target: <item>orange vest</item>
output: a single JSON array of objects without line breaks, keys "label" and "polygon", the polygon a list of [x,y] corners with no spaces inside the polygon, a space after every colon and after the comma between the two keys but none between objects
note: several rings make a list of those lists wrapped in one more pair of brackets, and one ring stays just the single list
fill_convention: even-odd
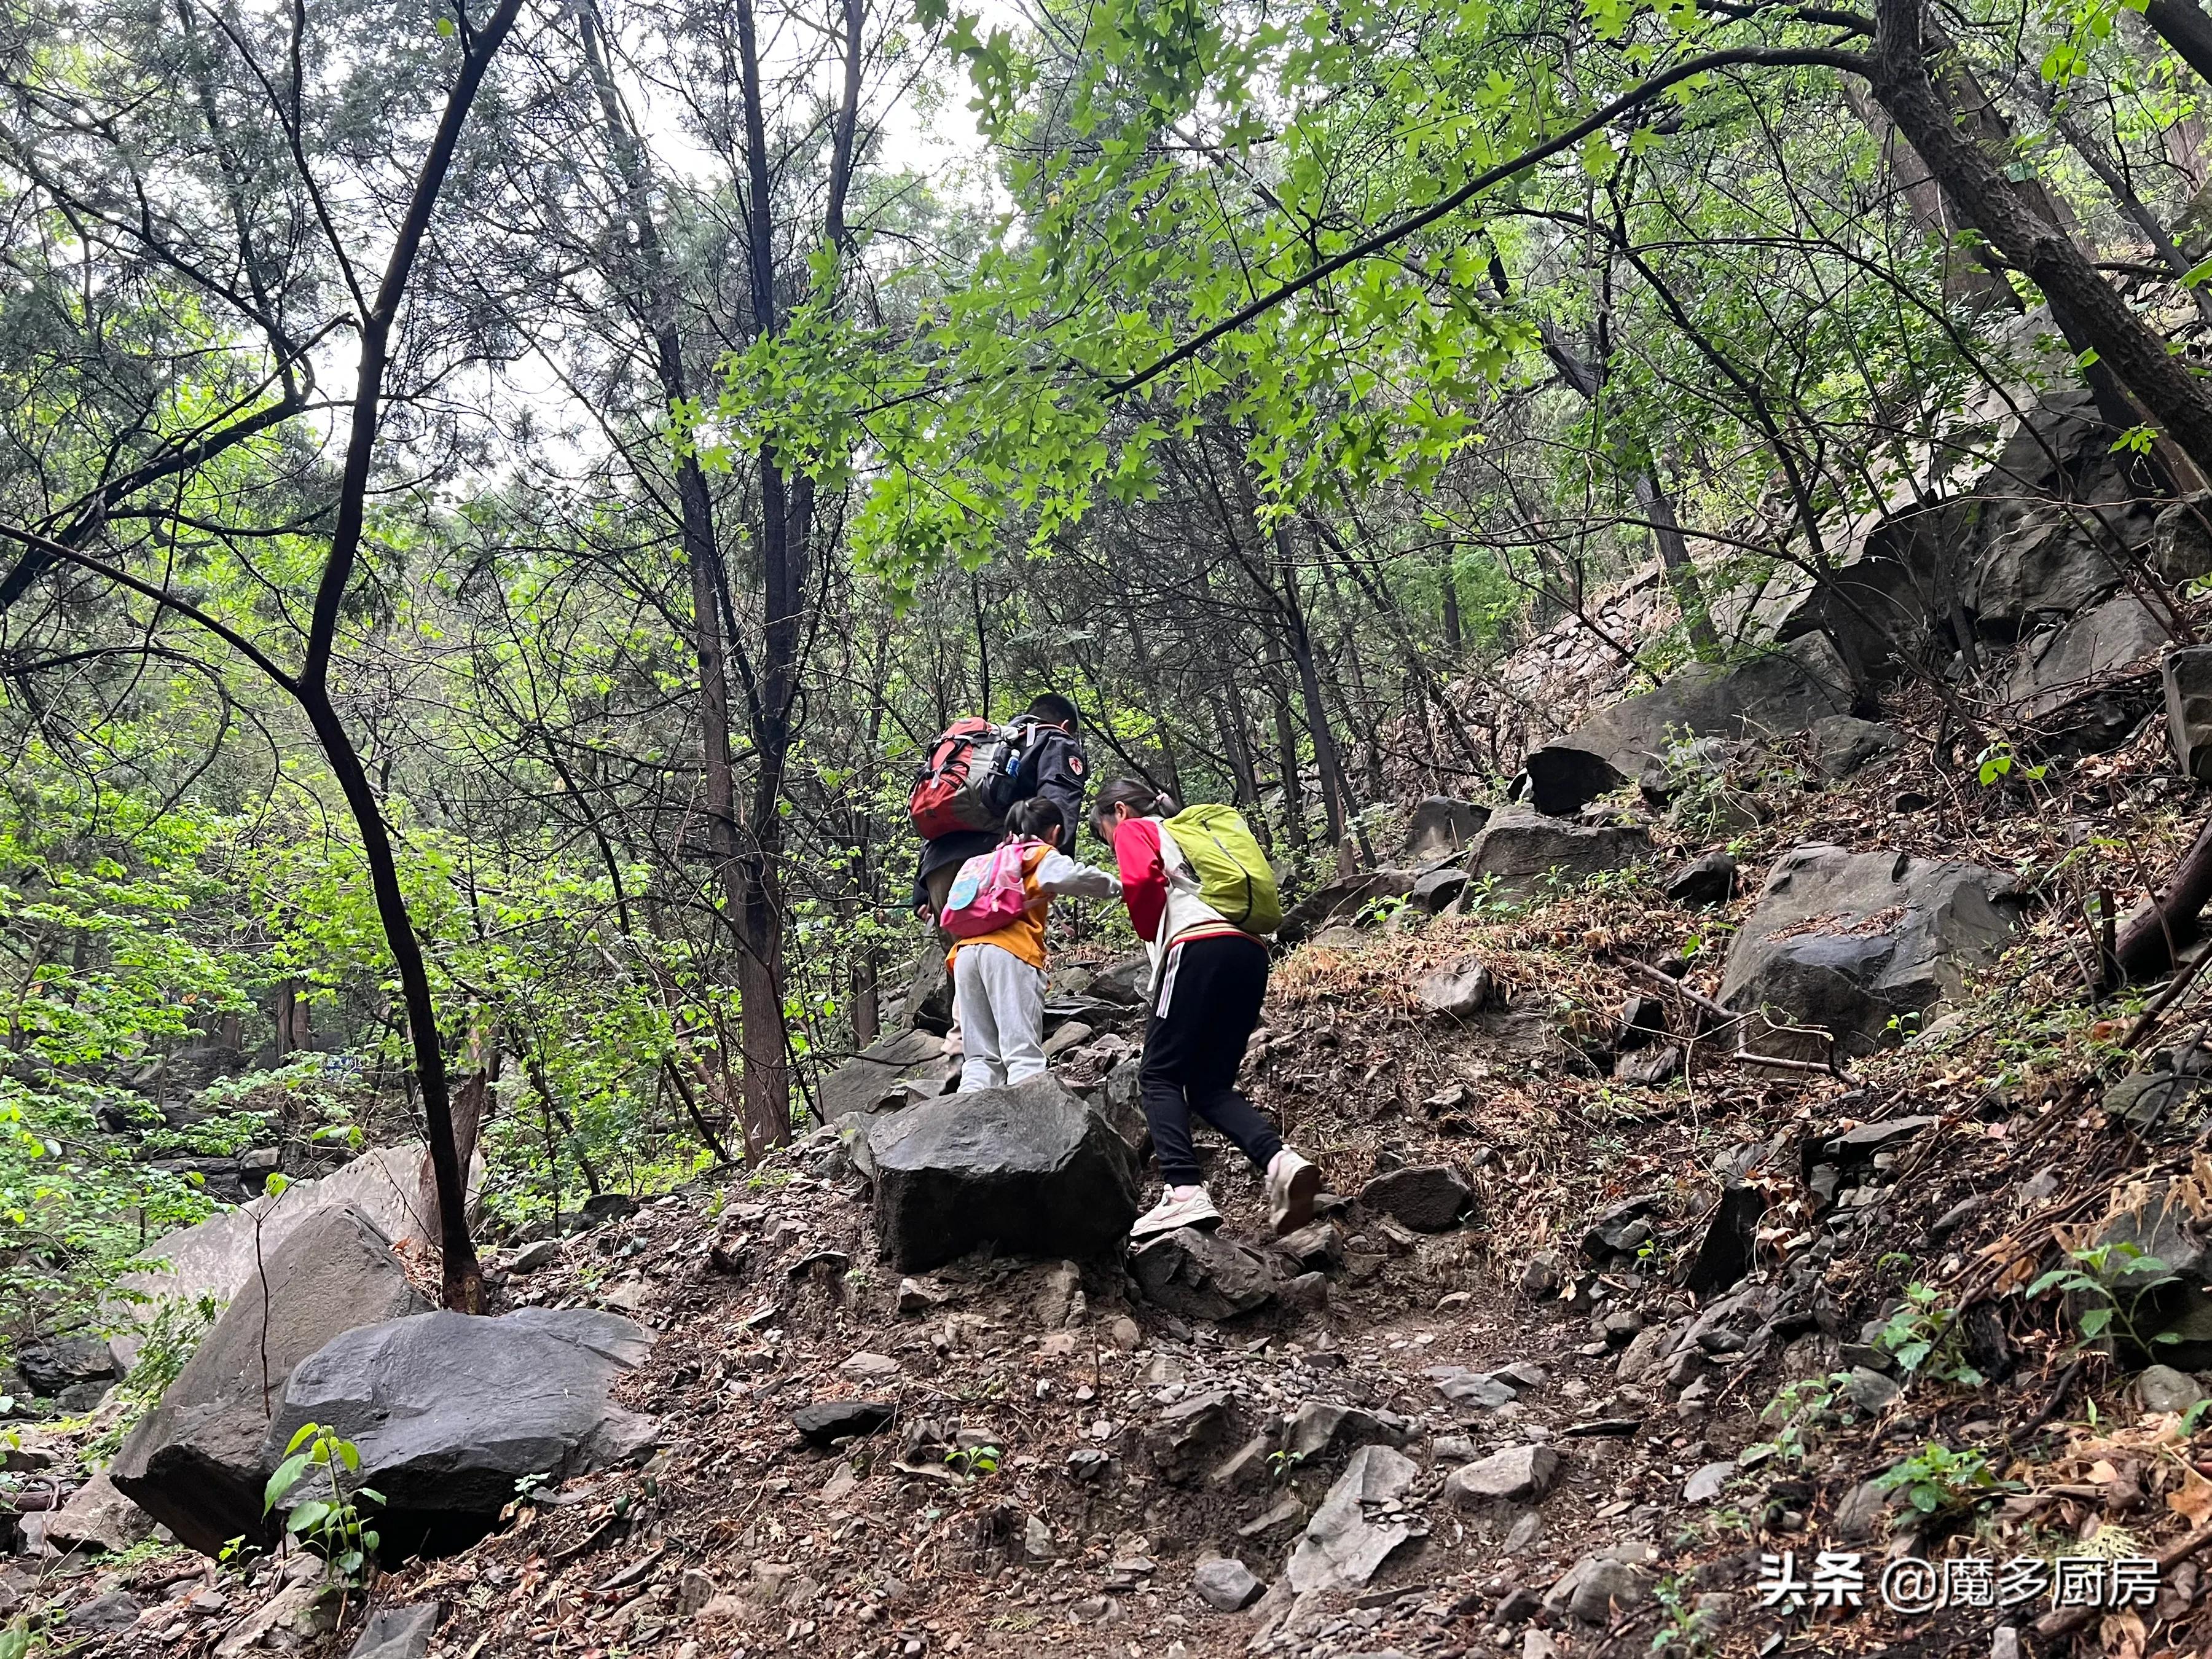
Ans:
[{"label": "orange vest", "polygon": [[957,943],[947,957],[948,968],[956,959],[960,950],[981,945],[990,945],[1006,951],[1042,972],[1046,965],[1044,925],[1050,899],[1036,891],[1036,870],[1051,848],[1041,842],[1025,851],[1023,861],[1024,886],[1030,903],[1019,919],[996,931]]}]

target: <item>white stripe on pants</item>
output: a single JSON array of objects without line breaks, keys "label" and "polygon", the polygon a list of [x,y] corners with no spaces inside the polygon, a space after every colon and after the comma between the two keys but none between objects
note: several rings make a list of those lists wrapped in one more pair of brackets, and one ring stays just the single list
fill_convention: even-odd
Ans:
[{"label": "white stripe on pants", "polygon": [[964,1092],[1022,1082],[1047,1070],[1042,1045],[1044,975],[1010,951],[991,944],[963,945],[954,960],[953,977],[957,1009],[962,1031],[963,1060],[958,1091]]}]

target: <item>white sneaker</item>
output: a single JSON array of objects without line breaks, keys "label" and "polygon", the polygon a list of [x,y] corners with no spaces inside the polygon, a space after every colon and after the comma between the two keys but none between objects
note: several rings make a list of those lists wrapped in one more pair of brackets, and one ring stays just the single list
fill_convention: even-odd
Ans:
[{"label": "white sneaker", "polygon": [[1167,1188],[1156,1206],[1131,1227],[1131,1238],[1142,1239],[1187,1227],[1211,1227],[1218,1224],[1222,1218],[1202,1185]]},{"label": "white sneaker", "polygon": [[1286,1146],[1273,1155],[1266,1170],[1266,1187],[1271,1221],[1279,1235],[1294,1231],[1311,1220],[1322,1180],[1318,1168]]}]

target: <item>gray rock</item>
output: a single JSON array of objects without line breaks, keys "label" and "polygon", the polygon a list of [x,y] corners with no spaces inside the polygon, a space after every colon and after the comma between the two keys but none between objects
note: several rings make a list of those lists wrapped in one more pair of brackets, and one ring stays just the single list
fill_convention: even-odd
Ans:
[{"label": "gray rock", "polygon": [[1294,1456],[1304,1462],[1319,1462],[1367,1443],[1403,1447],[1410,1435],[1410,1425],[1392,1413],[1376,1413],[1339,1401],[1309,1399],[1300,1405],[1290,1425],[1285,1448]]},{"label": "gray rock", "polygon": [[824,1121],[833,1123],[850,1116],[866,1117],[888,1106],[904,1107],[916,1085],[926,1094],[940,1093],[958,1066],[942,1033],[920,1029],[908,1029],[885,1035],[829,1074],[820,1087],[820,1103]]},{"label": "gray rock", "polygon": [[2147,1367],[2136,1380],[2136,1392],[2142,1409],[2147,1413],[2185,1413],[2208,1397],[2192,1376],[2163,1364]]},{"label": "gray rock", "polygon": [[1616,1079],[1638,1086],[1657,1088],[1672,1079],[1681,1069],[1681,1049],[1672,1042],[1654,1045],[1620,1055],[1614,1064],[1613,1074]]},{"label": "gray rock", "polygon": [[2212,782],[2212,646],[2192,646],[2172,651],[2162,662],[2162,678],[2170,740],[2178,765],[2185,774],[2201,781]]},{"label": "gray rock", "polygon": [[1738,867],[1736,859],[1723,851],[1706,854],[1691,861],[1667,883],[1666,894],[1673,902],[1687,907],[1725,903],[1735,895]]},{"label": "gray rock", "polygon": [[1408,868],[1364,872],[1324,884],[1288,908],[1276,934],[1279,942],[1289,946],[1314,938],[1332,923],[1358,917],[1379,902],[1409,896],[1420,872]]},{"label": "gray rock", "polygon": [[1415,986],[1416,998],[1426,1012],[1442,1018],[1457,1020],[1470,1019],[1496,1000],[1495,981],[1487,967],[1473,958],[1426,974]]},{"label": "gray rock", "polygon": [[1553,1252],[1543,1251],[1534,1254],[1523,1266],[1519,1281],[1523,1294],[1540,1299],[1556,1295],[1565,1282],[1565,1269],[1559,1256]]},{"label": "gray rock", "polygon": [[52,1339],[24,1346],[15,1352],[15,1368],[38,1395],[55,1395],[75,1385],[94,1382],[105,1389],[122,1374],[107,1341],[102,1338],[88,1336]]},{"label": "gray rock", "polygon": [[96,1474],[46,1520],[44,1540],[58,1550],[89,1549],[119,1554],[153,1535],[155,1520],[117,1488],[106,1474]]},{"label": "gray rock", "polygon": [[1125,1006],[1144,1002],[1151,980],[1151,963],[1148,954],[1139,947],[1092,973],[1088,994],[1104,1001]]},{"label": "gray rock", "polygon": [[2006,685],[2006,699],[2045,741],[2096,753],[2125,738],[2156,700],[2145,678],[2157,653],[2172,639],[2168,629],[2133,594],[2124,593],[2026,641],[2020,648]]},{"label": "gray rock", "polygon": [[1427,1373],[1443,1395],[1454,1404],[1492,1412],[1514,1401],[1519,1391],[1510,1382],[1492,1374],[1477,1372],[1458,1366],[1431,1367]]},{"label": "gray rock", "polygon": [[[144,1320],[163,1299],[192,1300],[204,1294],[228,1303],[258,1278],[258,1264],[271,1257],[294,1231],[322,1211],[347,1207],[357,1210],[382,1237],[395,1243],[423,1236],[430,1220],[420,1212],[427,1154],[420,1146],[403,1145],[368,1152],[325,1177],[293,1182],[282,1192],[216,1214],[205,1223],[164,1237],[141,1253],[158,1264],[121,1278],[118,1286],[148,1301],[111,1300],[103,1310],[112,1322],[128,1324]],[[483,1176],[483,1158],[480,1150],[471,1161],[470,1188],[472,1199]]]},{"label": "gray rock", "polygon": [[1396,1504],[1419,1476],[1418,1466],[1403,1454],[1389,1447],[1371,1445],[1360,1448],[1315,1513],[1292,1553],[1285,1576],[1291,1591],[1301,1597],[1324,1590],[1356,1589],[1364,1586],[1391,1554],[1413,1535],[1413,1528],[1405,1519],[1370,1519],[1369,1511]]},{"label": "gray rock", "polygon": [[874,1218],[882,1252],[904,1272],[933,1268],[987,1243],[1009,1253],[1081,1260],[1104,1255],[1123,1238],[1139,1213],[1137,1162],[1128,1145],[1108,1121],[1047,1073],[1018,1085],[934,1099],[872,1121],[866,1141],[875,1170]]},{"label": "gray rock", "polygon": [[1446,1483],[1446,1494],[1461,1504],[1502,1501],[1522,1503],[1540,1501],[1555,1485],[1562,1462],[1559,1453],[1547,1444],[1525,1444],[1506,1448],[1454,1472]]},{"label": "gray rock", "polygon": [[557,1262],[562,1255],[562,1244],[557,1239],[540,1239],[526,1245],[514,1255],[506,1264],[509,1272],[522,1273],[532,1273]]},{"label": "gray rock", "polygon": [[1528,751],[1522,764],[1529,780],[1529,800],[1535,812],[1552,817],[1570,818],[1592,802],[1622,787],[1631,780],[1602,756],[1587,749],[1562,744],[1547,744]]},{"label": "gray rock", "polygon": [[1860,1543],[1873,1539],[1887,1510],[1889,1495],[1877,1481],[1869,1480],[1854,1486],[1838,1503],[1831,1525],[1838,1538]]},{"label": "gray rock", "polygon": [[295,1367],[346,1331],[422,1310],[428,1305],[412,1291],[385,1237],[368,1217],[349,1206],[313,1209],[268,1252],[265,1296],[259,1283],[233,1300],[154,1409],[139,1420],[121,1446],[109,1472],[118,1488],[191,1547],[214,1555],[231,1538],[242,1535],[266,1546],[276,1535],[264,1511],[263,1488],[277,1460],[264,1452],[264,1431]]},{"label": "gray rock", "polygon": [[142,1612],[141,1603],[123,1590],[112,1590],[82,1603],[70,1610],[65,1621],[71,1629],[100,1632],[119,1631],[135,1625]]},{"label": "gray rock", "polygon": [[1342,1238],[1334,1223],[1323,1218],[1274,1240],[1274,1248],[1305,1269],[1326,1272],[1341,1266],[1343,1259]]},{"label": "gray rock", "polygon": [[1682,1499],[1686,1503],[1701,1504],[1710,1503],[1720,1496],[1736,1471],[1736,1465],[1732,1459],[1704,1464],[1690,1475],[1683,1488]]},{"label": "gray rock", "polygon": [[1363,1206],[1386,1215],[1418,1231],[1437,1233],[1454,1228],[1474,1205],[1473,1192],[1454,1170],[1444,1164],[1425,1164],[1393,1170],[1370,1179],[1360,1189],[1358,1200]]},{"label": "gray rock", "polygon": [[1988,964],[2008,943],[2018,908],[2013,878],[2003,872],[1960,861],[1927,860],[1889,851],[1852,854],[1831,845],[1800,846],[1775,863],[1757,906],[1731,942],[1718,1000],[1735,1012],[1772,1011],[1783,1022],[1826,1031],[1845,1053],[1864,1054],[1897,1037],[1892,1021],[1924,1011],[1960,989],[1967,969]]},{"label": "gray rock", "polygon": [[1530,898],[1553,886],[1574,886],[1594,876],[1630,867],[1652,857],[1649,835],[1644,829],[1580,824],[1526,811],[1493,815],[1466,861],[1473,879],[1493,878],[1497,890],[1510,896]]},{"label": "gray rock", "polygon": [[1444,908],[1464,890],[1468,878],[1466,872],[1456,866],[1446,864],[1425,871],[1417,878],[1410,896],[1425,911],[1432,915]]},{"label": "gray rock", "polygon": [[434,1601],[379,1608],[369,1614],[348,1659],[424,1659],[441,1614],[441,1605]]},{"label": "gray rock", "polygon": [[[942,1036],[950,1031],[953,1016],[954,994],[945,949],[932,941],[923,945],[914,961],[903,1003],[906,1025],[925,1033]],[[836,1113],[824,1113],[830,1121],[835,1121]]]},{"label": "gray rock", "polygon": [[1625,1386],[1642,1382],[1665,1358],[1676,1333],[1663,1327],[1648,1326],[1628,1344],[1615,1368],[1616,1379]]},{"label": "gray rock", "polygon": [[1568,1609],[1576,1619],[1592,1625],[1611,1625],[1617,1607],[1631,1607],[1639,1603],[1648,1594],[1644,1573],[1638,1568],[1624,1561],[1601,1559],[1593,1562],[1578,1579],[1568,1603]]},{"label": "gray rock", "polygon": [[1419,800],[1410,815],[1407,860],[1418,866],[1447,858],[1468,844],[1480,830],[1489,815],[1486,808],[1449,796],[1432,795]]},{"label": "gray rock", "polygon": [[826,1449],[842,1438],[874,1434],[890,1426],[896,1416],[896,1406],[889,1401],[846,1398],[817,1401],[791,1413],[793,1426],[811,1443]]},{"label": "gray rock", "polygon": [[1685,1288],[1702,1301],[1734,1286],[1744,1278],[1753,1264],[1757,1227],[1766,1209],[1765,1191],[1756,1184],[1740,1181],[1729,1182],[1684,1283]]},{"label": "gray rock", "polygon": [[2199,494],[2172,501],[2159,511],[2154,522],[2150,561],[2154,569],[2163,581],[2178,586],[2212,571],[2212,530],[2207,530],[2207,514],[2212,514],[2212,496]]},{"label": "gray rock", "polygon": [[1130,1268],[1146,1299],[1184,1320],[1218,1321],[1249,1312],[1267,1302],[1275,1294],[1275,1282],[1261,1257],[1221,1234],[1186,1228],[1146,1240],[1130,1255]]},{"label": "gray rock", "polygon": [[517,1480],[532,1474],[556,1481],[633,1462],[656,1443],[656,1425],[612,1403],[611,1389],[650,1350],[652,1336],[632,1321],[599,1310],[526,1308],[494,1318],[440,1311],[365,1326],[338,1336],[294,1369],[264,1443],[264,1456],[272,1468],[295,1429],[311,1420],[356,1443],[362,1480],[383,1494],[387,1516],[495,1516],[514,1498]]},{"label": "gray rock", "polygon": [[1627,699],[1591,717],[1559,743],[1601,756],[1626,776],[1638,776],[1650,763],[1664,760],[1670,744],[1686,732],[1692,737],[1735,739],[1779,736],[1801,732],[1827,714],[1848,713],[1854,696],[1850,673],[1832,644],[1820,634],[1809,634],[1733,669],[1717,664],[1692,664],[1678,671],[1654,691]]},{"label": "gray rock", "polygon": [[1237,1559],[1220,1558],[1201,1562],[1194,1571],[1193,1586],[1199,1597],[1215,1611],[1226,1613],[1241,1611],[1263,1595],[1266,1586]]},{"label": "gray rock", "polygon": [[1811,730],[1815,751],[1822,772],[1832,780],[1848,776],[1879,757],[1901,750],[1905,746],[1906,738],[1893,726],[1840,714],[1824,717],[1814,722]]},{"label": "gray rock", "polygon": [[1225,1449],[1244,1439],[1234,1396],[1224,1389],[1188,1395],[1164,1408],[1154,1425],[1143,1436],[1143,1450],[1155,1474],[1168,1485],[1195,1485],[1219,1461]]},{"label": "gray rock", "polygon": [[2147,1136],[2170,1140],[2191,1139],[2212,1099],[2212,1078],[2202,1074],[2153,1072],[2132,1073],[2107,1085],[2102,1103],[2107,1114]]},{"label": "gray rock", "polygon": [[1899,1384],[1888,1376],[1864,1366],[1852,1368],[1845,1385],[1845,1391],[1854,1405],[1860,1410],[1869,1414],[1878,1413],[1901,1398],[1902,1390]]}]

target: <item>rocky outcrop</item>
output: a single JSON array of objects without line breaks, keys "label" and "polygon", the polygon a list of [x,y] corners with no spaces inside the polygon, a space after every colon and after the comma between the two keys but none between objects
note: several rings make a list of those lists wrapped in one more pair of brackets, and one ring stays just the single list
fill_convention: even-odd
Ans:
[{"label": "rocky outcrop", "polygon": [[1415,866],[1424,866],[1449,858],[1474,837],[1488,817],[1488,809],[1451,796],[1433,795],[1422,799],[1413,810],[1408,826],[1407,860]]},{"label": "rocky outcrop", "polygon": [[1572,886],[1593,876],[1649,860],[1652,851],[1648,833],[1640,828],[1584,825],[1528,812],[1515,811],[1494,815],[1467,859],[1466,866],[1475,882],[1490,879],[1498,891],[1516,896],[1534,897],[1550,883]]},{"label": "rocky outcrop", "polygon": [[1590,803],[1624,787],[1631,780],[1602,755],[1570,744],[1555,744],[1529,750],[1522,765],[1529,781],[1529,801],[1536,813],[1556,817],[1571,817]]},{"label": "rocky outcrop", "polygon": [[386,1529],[398,1534],[452,1517],[489,1518],[514,1499],[518,1480],[534,1474],[553,1482],[632,1462],[656,1443],[656,1425],[612,1403],[611,1389],[650,1350],[652,1336],[630,1320],[594,1310],[527,1308],[493,1318],[439,1311],[364,1326],[337,1337],[293,1370],[263,1443],[262,1456],[272,1468],[301,1425],[314,1421],[356,1445],[362,1481],[382,1493]]},{"label": "rocky outcrop", "polygon": [[957,1072],[957,1060],[943,1035],[921,1029],[907,1029],[882,1037],[824,1078],[820,1089],[822,1115],[831,1124],[848,1117],[871,1114],[886,1107],[901,1107],[942,1094]]},{"label": "rocky outcrop", "polygon": [[1767,738],[1805,731],[1823,716],[1850,712],[1854,698],[1853,678],[1826,637],[1813,633],[1734,667],[1695,663],[1676,672],[1655,690],[1626,700],[1593,716],[1553,745],[1580,750],[1601,757],[1625,777],[1636,777],[1654,762],[1663,762],[1670,744],[1683,735],[1731,739]]},{"label": "rocky outcrop", "polygon": [[1818,844],[1800,847],[1776,861],[1757,906],[1741,927],[1729,951],[1719,1000],[1730,1010],[1747,1013],[1764,1011],[1779,1024],[1824,1030],[1845,1053],[1864,1053],[1897,1038],[1899,1017],[1919,1014],[1960,988],[1966,970],[1990,962],[2008,940],[2018,908],[2011,878],[2003,872],[1960,861],[1927,860],[1886,851],[1856,854]]},{"label": "rocky outcrop", "polygon": [[1834,714],[1815,721],[1810,730],[1821,772],[1832,780],[1847,776],[1879,757],[1901,750],[1906,742],[1902,733],[1887,724],[1862,720],[1848,714]]},{"label": "rocky outcrop", "polygon": [[927,1270],[988,1242],[1006,1252],[1079,1260],[1101,1255],[1118,1245],[1138,1215],[1138,1166],[1129,1146],[1108,1121],[1047,1073],[1018,1085],[943,1097],[876,1120],[868,1128],[868,1151],[875,1169],[874,1218],[882,1251],[903,1271]]},{"label": "rocky outcrop", "polygon": [[2093,752],[2110,748],[2124,739],[2155,703],[2152,664],[2172,635],[2163,623],[2133,594],[2122,594],[2022,643],[2004,689],[2008,702],[2051,744]]},{"label": "rocky outcrop", "polygon": [[1436,1233],[1450,1230],[1474,1206],[1473,1193],[1464,1180],[1448,1165],[1437,1164],[1402,1168],[1374,1176],[1361,1188],[1358,1197],[1363,1207],[1387,1215],[1417,1231]]},{"label": "rocky outcrop", "polygon": [[[427,1155],[420,1146],[403,1146],[373,1151],[321,1179],[294,1182],[276,1196],[264,1197],[161,1239],[146,1249],[143,1255],[162,1261],[156,1269],[125,1275],[119,1283],[148,1300],[142,1303],[112,1302],[106,1310],[114,1319],[136,1322],[164,1298],[191,1300],[207,1294],[228,1303],[258,1273],[258,1267],[299,1227],[318,1214],[341,1207],[352,1207],[379,1233],[392,1242],[434,1235],[434,1219],[422,1214],[422,1172]],[[471,1161],[470,1191],[474,1194],[483,1176],[481,1152]]]},{"label": "rocky outcrop", "polygon": [[427,1305],[410,1288],[384,1236],[369,1218],[350,1206],[314,1210],[267,1255],[265,1293],[258,1273],[250,1292],[236,1296],[162,1397],[125,1439],[109,1472],[118,1488],[191,1547],[212,1555],[234,1536],[269,1542],[274,1535],[263,1512],[263,1486],[275,1462],[264,1457],[263,1442],[270,1415],[296,1366],[348,1330],[421,1310]]}]

